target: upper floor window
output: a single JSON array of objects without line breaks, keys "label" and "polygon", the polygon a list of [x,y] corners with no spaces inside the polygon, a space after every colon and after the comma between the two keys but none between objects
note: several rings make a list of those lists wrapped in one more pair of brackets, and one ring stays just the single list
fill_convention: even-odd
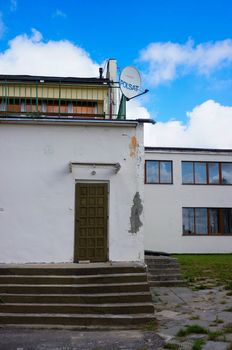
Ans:
[{"label": "upper floor window", "polygon": [[212,185],[219,184],[232,184],[232,162],[208,162],[186,161],[182,161],[182,184],[208,184]]},{"label": "upper floor window", "polygon": [[32,99],[24,98],[9,98],[4,100],[0,98],[0,112],[7,112],[11,114],[23,114],[27,115],[33,114],[52,115],[64,115],[90,117],[97,116],[100,112],[102,113],[101,107],[96,101],[74,100],[45,99],[40,99],[30,98]]},{"label": "upper floor window", "polygon": [[170,184],[173,182],[172,165],[172,161],[151,160],[146,160],[145,165],[145,182],[148,184]]},{"label": "upper floor window", "polygon": [[183,233],[185,235],[232,235],[232,208],[183,208],[182,211]]}]

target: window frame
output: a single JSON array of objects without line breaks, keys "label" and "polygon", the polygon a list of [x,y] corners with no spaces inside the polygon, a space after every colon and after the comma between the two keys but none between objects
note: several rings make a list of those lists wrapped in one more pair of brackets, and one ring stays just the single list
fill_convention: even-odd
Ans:
[{"label": "window frame", "polygon": [[[226,207],[221,208],[215,207],[209,207],[211,208],[205,207],[182,207],[182,236],[196,236],[200,237],[217,236],[232,236],[232,232],[228,233],[225,233],[224,230],[225,226],[224,221],[223,210],[228,209],[232,210],[232,208]],[[198,209],[206,209],[207,217],[206,215],[207,225],[207,233],[196,233],[196,210]],[[192,233],[184,233],[184,222],[183,209],[193,209],[194,214],[193,218],[193,222],[194,232]],[[210,211],[211,209],[216,210],[218,210],[218,222],[219,232],[214,233],[211,231],[210,218]]]},{"label": "window frame", "polygon": [[[222,164],[231,164],[232,166],[232,162],[226,161],[192,161],[188,160],[186,161],[181,161],[181,171],[182,181],[182,185],[196,185],[203,186],[201,185],[218,186],[232,186],[232,183],[223,183],[222,180]],[[200,183],[196,182],[195,163],[205,163],[206,167],[206,182],[204,183]],[[183,182],[183,173],[182,171],[183,167],[183,163],[193,163],[193,182]],[[218,174],[219,182],[217,183],[210,182],[209,173],[209,164],[218,164]]]},{"label": "window frame", "polygon": [[[145,173],[144,178],[145,176],[144,182],[145,184],[154,185],[172,185],[173,183],[173,161],[171,160],[165,160],[149,159],[150,160],[145,160],[145,167],[144,171]],[[147,163],[149,162],[158,162],[158,182],[148,182],[147,179]],[[169,162],[171,166],[171,181],[169,182],[161,182],[160,179],[160,163],[162,163],[163,162]]]}]

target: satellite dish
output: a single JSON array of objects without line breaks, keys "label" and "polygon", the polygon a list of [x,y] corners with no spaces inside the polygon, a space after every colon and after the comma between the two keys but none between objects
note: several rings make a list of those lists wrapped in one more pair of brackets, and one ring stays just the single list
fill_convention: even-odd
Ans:
[{"label": "satellite dish", "polygon": [[120,78],[119,83],[122,94],[128,99],[134,98],[136,96],[140,94],[141,83],[141,79],[140,74],[136,68],[132,66],[126,66],[122,71],[120,75]]}]

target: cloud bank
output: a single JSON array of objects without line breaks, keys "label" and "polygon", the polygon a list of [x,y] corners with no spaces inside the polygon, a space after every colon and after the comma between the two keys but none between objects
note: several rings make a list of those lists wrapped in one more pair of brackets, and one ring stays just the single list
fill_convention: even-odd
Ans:
[{"label": "cloud bank", "polygon": [[[73,76],[86,77],[97,76],[99,65],[93,61],[85,50],[77,46],[66,40],[45,42],[40,32],[33,28],[31,37],[25,34],[17,36],[9,42],[9,48],[0,54],[0,74],[20,74],[37,75],[60,76]],[[0,19],[0,35],[1,33],[1,17]]]},{"label": "cloud bank", "polygon": [[155,126],[149,125],[145,125],[145,142],[146,146],[167,147],[194,147],[217,148],[232,148],[232,138],[231,134],[232,126],[232,107],[221,105],[213,100],[209,100],[196,107],[191,111],[187,113],[189,119],[187,124],[184,124],[180,121],[174,120],[163,123],[164,122],[158,122]]},{"label": "cloud bank", "polygon": [[[0,74],[19,74],[61,76],[74,76],[85,77],[98,76],[99,64],[95,62],[85,50],[66,40],[45,42],[40,32],[33,28],[31,36],[25,34],[17,36],[9,42],[9,48],[0,53]],[[185,124],[178,120],[173,120],[166,122],[159,122],[155,125],[145,125],[145,142],[146,146],[195,147],[228,148],[232,148],[232,107],[222,105],[212,100],[208,100],[187,113],[189,122]],[[188,68],[195,67],[200,74],[208,74],[222,65],[232,62],[232,40],[227,40],[211,44],[202,44],[195,47],[191,41],[184,45],[169,43],[160,43],[152,44],[141,53],[141,59],[149,63],[149,68],[153,85],[173,79],[179,74],[179,67]],[[127,104],[127,119],[152,118],[146,107],[142,105],[142,99],[134,99]],[[0,18],[0,34],[4,28]]]},{"label": "cloud bank", "polygon": [[140,52],[139,60],[144,66],[146,70],[145,76],[147,80],[153,87],[163,83],[168,82],[175,79],[179,76],[184,75],[194,70],[198,74],[207,76],[216,70],[218,70],[227,65],[232,63],[232,40],[230,39],[214,42],[208,42],[197,45],[191,40],[182,45],[178,43],[168,42],[162,42],[152,43]]}]

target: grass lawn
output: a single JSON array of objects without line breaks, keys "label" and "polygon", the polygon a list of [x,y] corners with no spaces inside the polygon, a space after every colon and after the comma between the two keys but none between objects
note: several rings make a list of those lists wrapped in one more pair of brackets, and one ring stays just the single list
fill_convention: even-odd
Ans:
[{"label": "grass lawn", "polygon": [[172,255],[180,261],[181,270],[186,281],[189,285],[195,288],[202,289],[207,288],[211,286],[224,285],[228,289],[232,290],[232,254],[224,254],[218,255],[214,254],[210,255],[200,255]]}]

